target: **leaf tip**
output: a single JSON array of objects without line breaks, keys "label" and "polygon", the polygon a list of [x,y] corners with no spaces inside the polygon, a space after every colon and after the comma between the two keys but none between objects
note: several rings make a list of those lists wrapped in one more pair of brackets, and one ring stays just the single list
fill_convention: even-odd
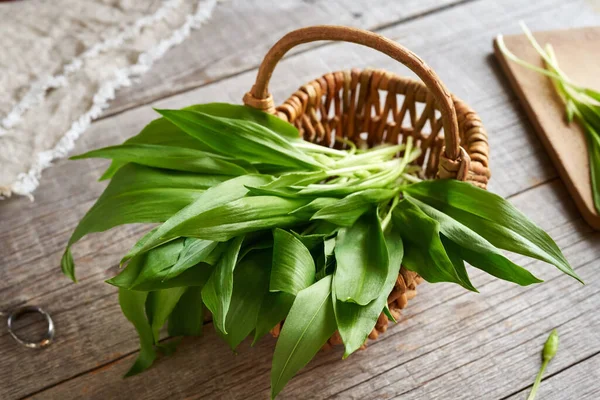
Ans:
[{"label": "leaf tip", "polygon": [[73,257],[69,247],[67,247],[61,259],[61,267],[63,274],[70,278],[73,282],[77,282],[74,269],[75,267]]}]

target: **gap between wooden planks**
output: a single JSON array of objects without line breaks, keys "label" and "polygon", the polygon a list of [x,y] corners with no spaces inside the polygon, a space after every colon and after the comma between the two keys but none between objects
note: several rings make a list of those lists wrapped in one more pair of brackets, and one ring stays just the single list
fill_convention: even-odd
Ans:
[{"label": "gap between wooden planks", "polygon": [[[124,251],[134,241],[135,227],[99,235],[78,245],[80,253],[88,256],[79,259],[82,283],[74,287],[60,277],[56,263],[72,228],[98,195],[102,186],[92,181],[99,173],[101,162],[77,164],[77,178],[72,180],[74,163],[61,163],[44,186],[39,208],[32,207],[27,215],[1,210],[3,221],[16,228],[17,241],[7,234],[1,244],[2,253],[14,255],[10,265],[23,259],[31,266],[23,275],[23,266],[0,272],[8,288],[2,292],[2,297],[18,300],[19,294],[34,296],[47,290],[47,279],[58,279],[60,287],[53,287],[51,295],[36,298],[55,304],[63,319],[62,326],[73,328],[65,333],[63,346],[73,345],[74,353],[53,363],[41,356],[19,376],[0,374],[13,381],[25,382],[38,376],[37,365],[45,365],[47,373],[69,376],[90,369],[94,362],[107,362],[117,357],[111,350],[121,356],[138,347],[135,335],[120,315],[115,296],[111,299],[112,288],[101,283],[104,274],[109,275],[104,266],[115,262],[115,254]],[[555,176],[536,140],[523,126],[524,118],[515,111],[516,107],[500,81],[490,80],[490,62],[482,57],[482,42],[489,46],[490,33],[512,29],[516,10],[526,15],[542,12],[542,19],[558,23],[561,17],[576,20],[582,3],[563,5],[557,1],[549,1],[519,9],[509,2],[500,3],[479,1],[429,17],[384,30],[382,34],[398,38],[432,64],[451,88],[480,112],[491,135],[492,146],[493,188],[504,196],[519,192]],[[391,61],[370,51],[346,45],[332,45],[289,58],[276,72],[276,94],[281,99],[302,83],[332,69],[371,65],[396,71],[400,69]],[[103,120],[78,148],[82,150],[115,143],[137,131],[153,114],[148,107]],[[244,91],[248,89],[254,76],[252,72],[162,102],[171,107],[183,106],[202,99],[221,100],[238,102]],[[562,215],[567,207],[564,199],[552,198],[556,203],[546,203],[537,214],[543,226],[548,229],[545,213]],[[4,371],[16,359],[24,355],[6,348]],[[108,342],[94,341],[94,332],[106,331],[112,329]],[[82,321],[80,315],[71,315],[63,310],[78,310],[82,312],[97,313]],[[570,224],[575,235],[585,231],[584,226]],[[35,278],[23,291],[22,276]],[[246,369],[260,368],[250,356]],[[451,32],[439,29],[440,25],[460,27]],[[281,76],[295,75],[295,79],[281,84]],[[521,159],[522,168],[513,168],[515,159]],[[427,32],[427,42],[414,32]],[[587,15],[583,20],[594,21],[594,15]],[[323,60],[327,65],[314,63],[314,59]],[[57,223],[68,228],[56,230]],[[70,369],[61,369],[59,365],[69,365]],[[106,249],[104,241],[114,244]],[[253,383],[264,385],[268,380]],[[57,205],[65,208],[56,212]],[[562,190],[552,185],[553,190]],[[472,73],[464,75],[466,69]]]}]

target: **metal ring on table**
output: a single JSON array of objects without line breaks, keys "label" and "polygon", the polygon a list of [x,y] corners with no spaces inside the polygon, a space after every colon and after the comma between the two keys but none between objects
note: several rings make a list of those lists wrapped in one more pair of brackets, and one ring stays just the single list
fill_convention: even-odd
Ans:
[{"label": "metal ring on table", "polygon": [[[48,313],[38,306],[25,306],[12,311],[10,314],[7,321],[9,334],[20,344],[28,348],[37,349],[50,345],[55,335],[55,330],[53,321]],[[47,325],[47,330],[43,338],[39,341],[27,341],[18,336],[13,330],[12,323],[22,316],[30,313],[37,313],[42,315],[46,319]]]}]

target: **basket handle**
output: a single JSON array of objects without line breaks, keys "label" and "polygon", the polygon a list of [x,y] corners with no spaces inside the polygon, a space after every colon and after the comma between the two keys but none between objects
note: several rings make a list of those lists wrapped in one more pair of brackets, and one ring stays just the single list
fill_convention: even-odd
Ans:
[{"label": "basket handle", "polygon": [[316,41],[327,40],[351,42],[372,48],[381,52],[400,62],[413,71],[423,82],[432,94],[441,112],[445,136],[445,156],[451,160],[456,160],[465,153],[459,146],[459,133],[457,117],[452,96],[435,72],[420,59],[416,54],[395,42],[378,34],[368,31],[351,27],[322,25],[303,28],[290,32],[283,37],[269,50],[259,68],[255,83],[250,91],[244,97],[244,103],[248,106],[274,114],[275,110],[272,97],[268,91],[268,85],[275,67],[284,55],[292,48],[298,45]]}]

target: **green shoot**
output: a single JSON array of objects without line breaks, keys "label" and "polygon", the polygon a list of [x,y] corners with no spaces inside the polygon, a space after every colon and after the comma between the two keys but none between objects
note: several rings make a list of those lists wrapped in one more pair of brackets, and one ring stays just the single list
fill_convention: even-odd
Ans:
[{"label": "green shoot", "polygon": [[558,349],[559,339],[556,329],[554,329],[550,334],[544,346],[542,353],[542,364],[538,373],[531,391],[527,399],[528,400],[534,400],[542,380],[543,373],[544,373],[547,366],[552,359],[555,355]]}]

